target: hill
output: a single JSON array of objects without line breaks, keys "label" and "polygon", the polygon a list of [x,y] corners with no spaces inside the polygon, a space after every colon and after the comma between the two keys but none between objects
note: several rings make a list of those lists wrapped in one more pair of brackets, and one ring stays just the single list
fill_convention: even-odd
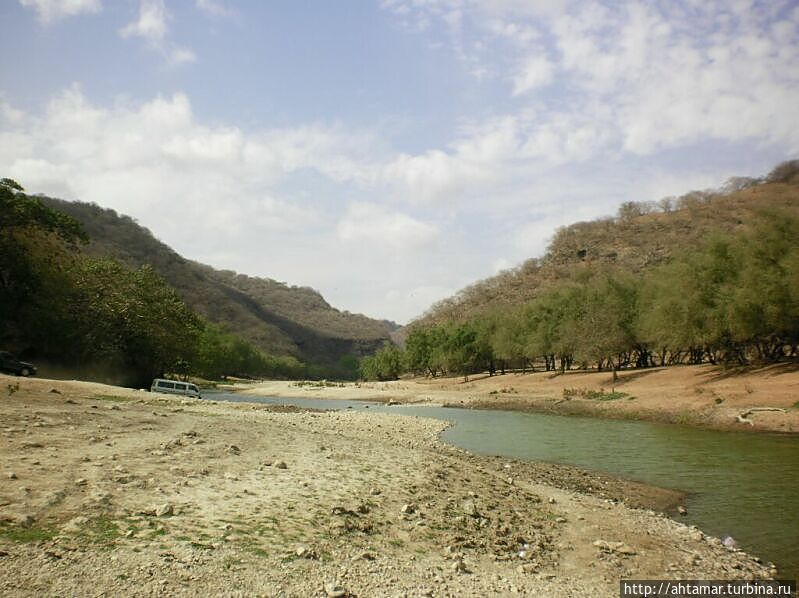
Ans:
[{"label": "hill", "polygon": [[799,216],[799,159],[781,164],[761,179],[733,177],[721,189],[690,192],[680,197],[665,198],[657,202],[630,202],[622,205],[617,216],[574,224],[557,230],[543,257],[529,259],[517,267],[473,284],[434,305],[410,326],[466,321],[498,306],[518,306],[535,299],[558,283],[573,277],[580,272],[610,266],[636,275],[668,262],[677,254],[699,248],[711,235],[735,233],[746,229],[758,212],[773,210],[786,211]]},{"label": "hill", "polygon": [[154,237],[150,231],[136,223],[132,218],[92,204],[39,196],[45,204],[76,219],[91,239],[84,251],[95,256],[112,257],[133,268],[148,264],[173,287],[192,310],[249,341],[262,350],[273,355],[292,355],[306,362],[324,365],[334,365],[350,356],[358,357],[371,353],[387,340],[391,329],[388,323],[371,319],[365,316],[335,309],[314,289],[292,286],[271,279],[255,278],[229,271],[221,271],[185,258]]}]

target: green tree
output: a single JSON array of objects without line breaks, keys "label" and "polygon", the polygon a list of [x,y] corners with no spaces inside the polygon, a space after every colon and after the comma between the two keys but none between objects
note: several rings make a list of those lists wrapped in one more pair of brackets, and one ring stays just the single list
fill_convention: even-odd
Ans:
[{"label": "green tree", "polygon": [[31,314],[45,312],[42,308],[45,299],[51,297],[45,290],[60,286],[47,283],[61,276],[62,264],[69,256],[68,248],[86,239],[77,221],[45,206],[38,198],[28,196],[20,185],[11,179],[3,178],[0,182],[0,341],[21,344],[31,329],[40,330]]},{"label": "green tree", "polygon": [[200,331],[200,320],[185,304],[173,289],[148,266],[133,271],[110,259],[84,258],[76,263],[74,279],[78,300],[73,303],[73,318],[80,330],[84,331],[84,344],[87,354],[95,358],[110,357],[130,373],[129,383],[139,386],[146,385],[153,378],[173,369],[177,361],[193,364]]},{"label": "green tree", "polygon": [[577,289],[575,299],[578,303],[577,317],[573,323],[573,329],[575,336],[576,358],[599,364],[606,362],[612,369],[614,383],[618,376],[617,371],[622,361],[622,355],[631,352],[636,343],[634,326],[637,316],[637,297],[635,279],[618,272],[601,274],[588,283]]},{"label": "green tree", "polygon": [[404,359],[402,351],[395,345],[390,342],[386,342],[381,349],[371,356],[362,359],[360,365],[360,374],[363,379],[368,380],[396,380],[403,371],[403,363]]}]

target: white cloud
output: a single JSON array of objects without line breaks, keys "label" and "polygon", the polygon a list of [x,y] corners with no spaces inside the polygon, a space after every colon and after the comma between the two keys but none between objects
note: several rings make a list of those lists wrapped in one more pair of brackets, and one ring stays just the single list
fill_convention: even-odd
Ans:
[{"label": "white cloud", "polygon": [[102,10],[102,0],[19,0],[23,7],[34,9],[37,13],[40,20],[45,23],[49,23],[60,19],[85,13],[96,13]]},{"label": "white cloud", "polygon": [[327,163],[337,147],[347,147],[348,139],[336,144],[334,133],[317,128],[247,132],[232,126],[204,126],[196,121],[187,95],[179,93],[138,104],[121,102],[112,108],[97,107],[88,101],[77,84],[53,97],[43,115],[28,114],[1,103],[0,117],[8,115],[0,132],[0,171],[21,181],[29,190],[95,202],[135,216],[156,232],[166,230],[168,222],[183,221],[189,224],[180,242],[192,242],[197,235],[218,235],[220,230],[235,232],[235,227],[244,224],[254,231],[286,233],[321,224],[316,207],[299,203],[272,188],[295,172]]},{"label": "white cloud", "polygon": [[213,0],[195,0],[195,6],[200,10],[212,16],[221,17],[228,17],[235,14],[234,10],[230,7],[220,2]]},{"label": "white cloud", "polygon": [[170,66],[178,66],[184,64],[191,63],[196,61],[196,55],[193,50],[177,46],[173,46],[168,50],[167,55]]},{"label": "white cloud", "polygon": [[138,19],[131,22],[119,30],[119,34],[124,38],[139,37],[146,41],[149,47],[161,53],[169,66],[178,66],[196,61],[196,53],[191,49],[178,45],[167,40],[167,36],[169,29],[167,21],[168,15],[164,0],[140,0]]},{"label": "white cloud", "polygon": [[166,9],[163,0],[141,0],[139,8],[139,14],[138,19],[128,24],[120,30],[120,35],[125,38],[130,37],[142,37],[150,43],[157,46],[165,37],[168,29],[166,21]]},{"label": "white cloud", "polygon": [[[559,156],[554,162],[591,157],[603,153],[646,155],[665,149],[684,147],[707,140],[756,143],[781,148],[788,156],[799,151],[799,93],[799,13],[789,0],[770,2],[768,8],[748,2],[731,3],[657,4],[630,1],[606,4],[579,1],[553,2],[450,0],[395,0],[383,6],[404,21],[424,18],[450,28],[444,15],[457,8],[460,24],[451,44],[454,53],[464,59],[464,71],[470,73],[478,60],[486,72],[498,73],[498,79],[509,81],[507,96],[527,105],[505,115],[520,120],[520,133],[530,157],[543,154]],[[430,154],[425,164],[436,173],[459,171],[457,164],[445,164],[441,155]],[[522,117],[530,106],[536,110],[535,123]]]},{"label": "white cloud", "polygon": [[387,248],[406,251],[411,251],[428,246],[435,241],[439,233],[438,228],[434,225],[417,220],[403,213],[389,211],[381,205],[363,202],[352,202],[343,218],[339,222],[337,228],[338,237],[344,241],[356,243],[367,242],[371,251]]},{"label": "white cloud", "polygon": [[547,85],[553,81],[554,67],[552,63],[544,56],[533,55],[527,58],[520,70],[513,77],[513,95],[520,95]]}]

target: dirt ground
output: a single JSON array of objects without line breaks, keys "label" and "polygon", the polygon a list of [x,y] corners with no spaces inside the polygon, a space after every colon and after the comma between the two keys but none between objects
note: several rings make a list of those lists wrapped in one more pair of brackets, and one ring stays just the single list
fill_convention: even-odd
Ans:
[{"label": "dirt ground", "polygon": [[277,396],[312,396],[408,403],[421,402],[461,407],[546,412],[656,421],[727,430],[799,433],[799,364],[780,364],[758,369],[732,370],[711,366],[686,366],[622,371],[615,385],[610,373],[572,371],[562,375],[550,372],[510,373],[504,375],[449,378],[419,378],[389,382],[347,384],[339,386],[300,385],[290,382],[271,382],[233,385],[239,392]]},{"label": "dirt ground", "polygon": [[0,376],[0,596],[214,595],[227,596],[617,596],[619,578],[727,579],[767,577],[775,573],[741,552],[724,547],[720,541],[649,510],[623,504],[664,508],[680,498],[676,493],[563,467],[475,456],[437,441],[445,423],[429,419],[349,412],[272,411],[266,406],[178,398],[95,384]]}]

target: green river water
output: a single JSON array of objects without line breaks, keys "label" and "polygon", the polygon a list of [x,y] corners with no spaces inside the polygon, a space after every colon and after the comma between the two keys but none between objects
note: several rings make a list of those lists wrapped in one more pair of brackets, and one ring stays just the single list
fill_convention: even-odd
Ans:
[{"label": "green river water", "polygon": [[[732,536],[741,548],[777,565],[782,579],[799,578],[799,436],[709,431],[674,425],[512,412],[456,409],[427,406],[386,406],[369,404],[369,409],[384,412],[431,417],[454,423],[441,437],[444,441],[478,454],[562,463],[687,492],[687,515],[678,519],[717,537]],[[327,409],[367,409],[367,403],[352,401],[252,397],[223,393],[209,393],[208,398],[241,402],[264,402]]]}]

